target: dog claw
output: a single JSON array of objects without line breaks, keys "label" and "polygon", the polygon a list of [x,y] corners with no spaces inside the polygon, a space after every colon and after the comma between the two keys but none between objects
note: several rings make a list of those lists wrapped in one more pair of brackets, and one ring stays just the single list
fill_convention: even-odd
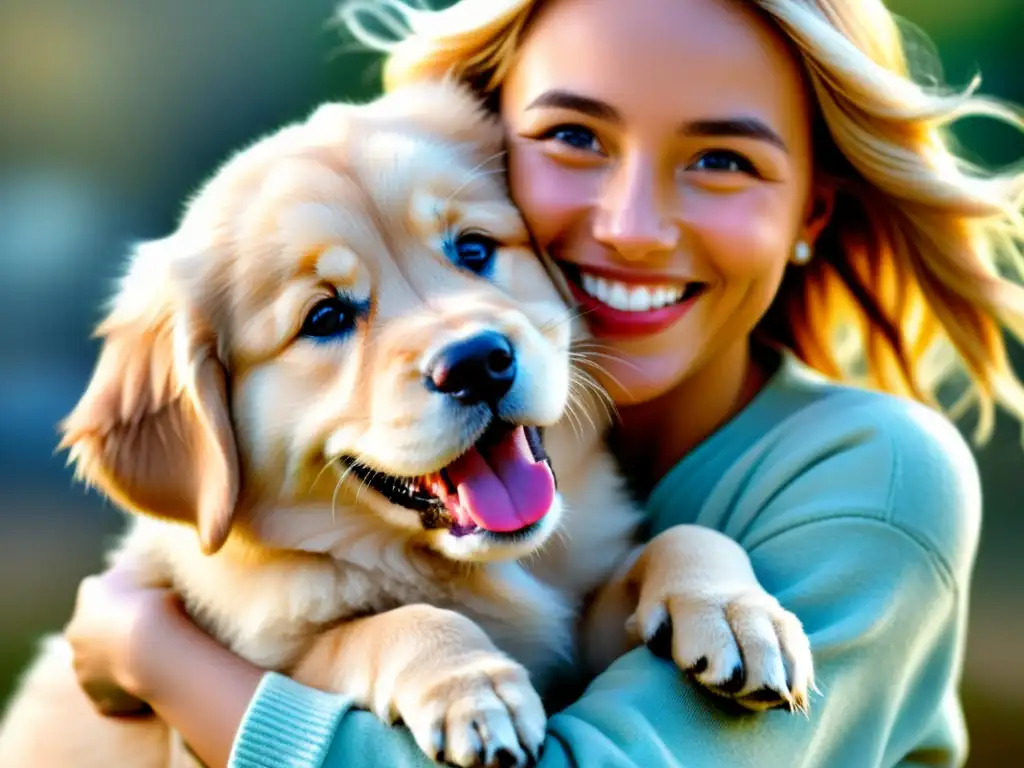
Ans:
[{"label": "dog claw", "polygon": [[670,617],[660,625],[652,636],[646,641],[646,646],[654,655],[666,660],[672,660],[672,641],[673,629]]}]

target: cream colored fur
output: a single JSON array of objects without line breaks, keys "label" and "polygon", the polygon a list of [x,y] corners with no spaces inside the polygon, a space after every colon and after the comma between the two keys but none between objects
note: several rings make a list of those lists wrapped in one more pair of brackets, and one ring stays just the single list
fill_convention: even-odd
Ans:
[{"label": "cream colored fur", "polygon": [[[104,348],[88,389],[64,426],[65,442],[81,476],[135,515],[112,560],[130,559],[150,583],[173,585],[202,626],[243,657],[313,686],[346,693],[388,721],[401,717],[423,749],[463,766],[486,762],[501,748],[522,761],[540,746],[546,722],[540,693],[573,670],[587,677],[672,619],[674,659],[685,669],[704,662],[696,679],[712,688],[728,679],[742,652],[748,677],[737,697],[752,709],[764,705],[748,695],[769,686],[797,708],[805,704],[813,665],[799,622],[760,588],[742,549],[718,533],[689,527],[672,529],[640,549],[632,542],[640,517],[602,440],[609,416],[598,395],[570,365],[571,335],[582,333],[532,248],[526,231],[494,169],[500,166],[500,129],[467,94],[447,84],[408,88],[365,106],[331,105],[238,153],[194,196],[176,233],[139,247],[101,332]],[[482,329],[499,330],[514,342],[520,371],[499,412],[505,420],[543,426],[561,493],[539,529],[519,542],[425,530],[417,514],[390,503],[340,468],[336,458],[345,453],[391,475],[435,472],[467,448],[480,424],[422,385],[422,364],[439,346]],[[171,766],[173,738],[157,719],[123,720],[98,716],[75,682],[64,642],[48,638],[0,725],[0,766],[9,767]],[[336,289],[373,302],[369,314],[345,340],[323,344],[296,336],[309,308]],[[501,243],[493,276],[487,280],[454,267],[443,253],[443,238],[468,227],[489,233]],[[577,617],[597,591],[584,633],[577,642]],[[482,744],[472,722],[487,721]]]}]

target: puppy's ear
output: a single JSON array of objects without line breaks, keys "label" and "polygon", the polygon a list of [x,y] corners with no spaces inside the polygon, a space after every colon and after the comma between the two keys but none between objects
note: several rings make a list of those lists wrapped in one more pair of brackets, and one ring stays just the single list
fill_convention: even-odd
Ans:
[{"label": "puppy's ear", "polygon": [[394,91],[386,93],[371,102],[356,106],[343,103],[331,103],[319,106],[310,118],[309,124],[322,135],[336,142],[346,135],[353,121],[368,120],[371,127],[380,130],[389,128],[431,136],[446,143],[459,143],[482,160],[489,159],[501,152],[504,142],[503,129],[497,116],[487,111],[483,101],[466,86],[449,77],[412,83]]},{"label": "puppy's ear", "polygon": [[189,295],[197,283],[176,281],[174,270],[181,244],[172,237],[139,245],[111,311],[97,331],[104,344],[86,392],[62,425],[61,449],[68,449],[78,477],[95,486],[120,505],[138,513],[195,524],[203,551],[209,555],[219,550],[228,537],[238,495],[239,475],[237,452],[229,415],[227,373],[219,358],[214,330],[199,308],[199,299]]}]

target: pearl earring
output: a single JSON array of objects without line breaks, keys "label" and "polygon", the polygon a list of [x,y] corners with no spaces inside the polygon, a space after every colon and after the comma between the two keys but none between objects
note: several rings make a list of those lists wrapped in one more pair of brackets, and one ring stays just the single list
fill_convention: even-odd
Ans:
[{"label": "pearl earring", "polygon": [[807,264],[811,260],[812,252],[808,243],[804,240],[800,240],[795,245],[793,254],[791,259],[794,264],[802,266]]}]

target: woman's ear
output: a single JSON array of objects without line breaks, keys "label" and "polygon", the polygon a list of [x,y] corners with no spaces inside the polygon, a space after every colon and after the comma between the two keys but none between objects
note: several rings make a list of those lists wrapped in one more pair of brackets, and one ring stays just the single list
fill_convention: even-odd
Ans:
[{"label": "woman's ear", "polygon": [[834,210],[836,191],[835,186],[827,181],[819,179],[815,181],[811,189],[806,209],[800,238],[812,248],[824,229],[830,221]]},{"label": "woman's ear", "polygon": [[229,536],[239,489],[238,456],[229,415],[227,371],[219,359],[214,329],[201,311],[199,297],[189,296],[189,287],[174,280],[173,267],[181,243],[173,237],[137,246],[113,307],[96,334],[104,340],[100,356],[84,395],[61,425],[61,449],[68,449],[78,476],[130,511],[195,525],[205,554],[217,552]]}]

